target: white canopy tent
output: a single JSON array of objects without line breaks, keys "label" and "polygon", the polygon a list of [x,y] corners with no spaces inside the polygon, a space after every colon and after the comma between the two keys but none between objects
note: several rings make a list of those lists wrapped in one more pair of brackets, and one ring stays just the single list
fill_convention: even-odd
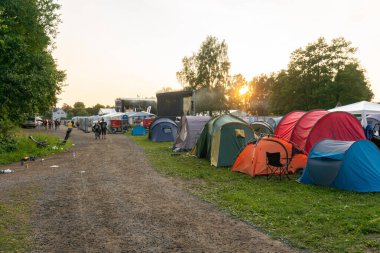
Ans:
[{"label": "white canopy tent", "polygon": [[367,101],[363,101],[359,102],[334,108],[329,110],[330,112],[341,111],[347,112],[353,114],[360,114],[361,116],[361,125],[364,127],[368,126],[367,125],[367,119],[366,119],[368,114],[380,114],[380,104],[368,102]]}]

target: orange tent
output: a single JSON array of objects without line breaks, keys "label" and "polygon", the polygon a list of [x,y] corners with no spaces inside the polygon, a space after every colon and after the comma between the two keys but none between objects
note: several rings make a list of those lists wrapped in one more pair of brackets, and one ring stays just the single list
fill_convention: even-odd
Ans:
[{"label": "orange tent", "polygon": [[295,173],[298,169],[302,169],[306,167],[307,156],[303,154],[292,155],[292,144],[280,139],[272,137],[264,137],[256,144],[251,144],[247,145],[245,149],[241,152],[235,161],[231,171],[238,171],[247,174],[251,176],[262,175],[267,175],[266,156],[266,152],[280,152],[281,156],[281,161],[284,165],[288,159],[286,158],[291,159],[288,168],[289,173]]}]

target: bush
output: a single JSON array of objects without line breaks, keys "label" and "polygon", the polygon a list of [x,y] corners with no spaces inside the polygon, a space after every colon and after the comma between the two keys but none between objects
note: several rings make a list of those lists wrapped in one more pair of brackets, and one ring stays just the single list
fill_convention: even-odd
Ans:
[{"label": "bush", "polygon": [[0,153],[7,152],[11,152],[16,150],[17,148],[16,141],[14,133],[14,126],[11,121],[10,121],[6,119],[1,119],[0,117]]}]

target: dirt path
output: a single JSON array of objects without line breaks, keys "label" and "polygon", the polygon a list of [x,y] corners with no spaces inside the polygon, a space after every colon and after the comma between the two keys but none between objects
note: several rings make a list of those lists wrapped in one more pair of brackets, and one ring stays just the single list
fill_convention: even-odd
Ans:
[{"label": "dirt path", "polygon": [[[72,136],[75,145],[72,150],[49,157],[43,162],[38,161],[31,163],[29,169],[18,169],[15,163],[16,173],[2,175],[0,190],[9,187],[22,187],[27,183],[42,184],[43,194],[36,203],[32,217],[33,238],[34,244],[33,252],[296,252],[280,242],[271,239],[257,231],[254,227],[225,215],[210,204],[193,197],[176,182],[159,174],[152,168],[144,157],[144,153],[126,137],[121,135],[108,135],[106,140],[94,140],[92,134],[87,134],[75,129]],[[64,136],[63,128],[58,134]],[[49,168],[57,164],[60,168]]]}]

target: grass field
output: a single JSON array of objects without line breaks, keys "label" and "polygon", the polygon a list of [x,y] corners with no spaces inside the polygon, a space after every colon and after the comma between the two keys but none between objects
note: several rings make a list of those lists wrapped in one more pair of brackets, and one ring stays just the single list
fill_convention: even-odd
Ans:
[{"label": "grass field", "polygon": [[[2,198],[0,204],[0,252],[28,252],[30,245],[29,235],[31,235],[30,220],[30,215],[32,211],[33,205],[42,192],[41,185],[25,184],[22,191],[16,189],[21,189],[18,187],[6,189],[0,196],[7,196],[9,197]],[[59,138],[49,135],[34,135],[34,138],[40,141],[46,140],[47,146],[45,147],[37,147],[36,143],[28,139],[28,135],[22,131],[17,133],[17,150],[10,153],[0,153],[0,164],[8,164],[14,162],[18,162],[25,157],[35,157],[40,158],[65,150],[72,146],[72,142],[70,140],[64,145],[59,146],[60,140]]]},{"label": "grass field", "polygon": [[2,199],[0,206],[0,252],[29,252],[31,244],[30,237],[31,233],[30,220],[30,214],[32,211],[33,205],[35,201],[42,192],[42,188],[38,185],[26,184],[22,191],[16,190],[21,188],[10,188],[1,194],[5,196],[9,196],[9,199]]},{"label": "grass field", "polygon": [[158,143],[150,142],[146,136],[127,136],[145,150],[148,158],[154,167],[162,174],[188,180],[191,186],[190,190],[201,198],[214,204],[221,209],[242,220],[247,221],[274,238],[280,239],[297,248],[310,250],[314,252],[380,252],[380,193],[355,193],[303,184],[297,182],[298,175],[292,175],[290,181],[273,178],[267,181],[265,176],[252,178],[244,174],[230,172],[230,168],[213,168],[208,161],[194,157],[185,152],[174,156],[170,147],[173,143]]},{"label": "grass field", "polygon": [[0,164],[8,164],[14,162],[20,161],[23,157],[38,157],[38,158],[50,155],[59,152],[68,148],[72,146],[72,142],[70,140],[64,145],[59,145],[62,140],[57,137],[51,135],[43,134],[36,134],[32,136],[39,141],[46,141],[47,145],[46,147],[38,147],[33,141],[29,139],[27,134],[23,131],[19,131],[16,136],[17,142],[17,148],[14,152],[6,153],[0,153]]}]

